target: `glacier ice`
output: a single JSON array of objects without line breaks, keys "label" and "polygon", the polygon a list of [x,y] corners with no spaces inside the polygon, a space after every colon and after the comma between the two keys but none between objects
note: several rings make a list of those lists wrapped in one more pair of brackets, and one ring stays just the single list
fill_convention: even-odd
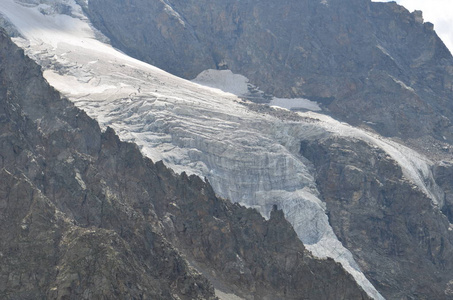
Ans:
[{"label": "glacier ice", "polygon": [[[300,141],[332,135],[351,136],[365,141],[383,149],[401,165],[407,178],[411,180],[430,196],[434,203],[440,203],[441,199],[430,170],[430,161],[417,153],[397,143],[352,127],[315,112],[299,113],[310,121],[281,119],[267,113],[251,110],[235,95],[178,78],[152,66],[129,57],[98,40],[86,18],[63,15],[41,13],[38,7],[23,6],[12,0],[1,0],[0,11],[8,17],[26,39],[16,37],[15,42],[24,49],[27,54],[43,66],[45,78],[58,90],[99,122],[102,127],[111,126],[123,140],[134,142],[139,145],[143,153],[155,161],[162,160],[177,172],[187,172],[208,178],[215,191],[221,196],[257,209],[267,218],[274,204],[283,209],[287,218],[293,225],[299,237],[313,254],[319,257],[331,257],[341,263],[354,277],[369,295],[376,299],[383,299],[363,274],[348,250],[342,246],[329,224],[324,205],[319,196],[310,163],[299,154]],[[226,74],[239,84],[227,92],[240,93],[244,91],[245,78]],[[74,1],[64,0],[72,7],[81,13]],[[209,79],[215,81],[215,74],[211,74]],[[225,86],[233,84],[226,82]]]}]

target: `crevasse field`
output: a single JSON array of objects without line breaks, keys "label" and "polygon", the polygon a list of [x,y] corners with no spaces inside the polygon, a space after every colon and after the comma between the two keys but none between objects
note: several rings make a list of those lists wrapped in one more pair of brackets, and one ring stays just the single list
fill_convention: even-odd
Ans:
[{"label": "crevasse field", "polygon": [[[133,142],[140,146],[142,153],[155,161],[162,160],[177,172],[185,172],[206,177],[219,195],[260,211],[266,218],[274,204],[283,210],[307,248],[317,257],[330,257],[341,263],[354,277],[369,295],[377,299],[384,299],[362,273],[351,254],[338,240],[329,224],[324,204],[320,198],[309,162],[299,154],[300,140],[312,140],[331,135],[347,136],[363,140],[384,150],[401,165],[406,177],[423,190],[435,204],[441,201],[430,170],[430,161],[421,155],[397,143],[337,121],[323,114],[317,103],[304,99],[274,99],[271,103],[274,114],[249,109],[238,96],[247,93],[247,78],[230,72],[210,70],[204,72],[192,82],[174,76],[113,49],[94,31],[78,5],[72,0],[43,1],[33,0],[23,1],[1,0],[0,11],[18,30],[23,37],[13,39],[32,58],[41,65],[48,82],[96,120],[104,128],[111,126],[123,140]],[[62,1],[72,7],[71,16],[58,14],[51,4]],[[307,110],[299,113],[300,120],[279,117],[279,113],[295,107]]]}]

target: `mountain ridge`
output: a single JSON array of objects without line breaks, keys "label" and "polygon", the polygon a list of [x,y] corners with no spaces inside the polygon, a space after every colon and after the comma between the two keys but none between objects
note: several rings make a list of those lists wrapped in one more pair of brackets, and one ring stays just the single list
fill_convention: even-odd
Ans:
[{"label": "mountain ridge", "polygon": [[[228,240],[232,247],[223,257],[205,260],[205,271],[224,272],[223,282],[236,293],[244,282],[242,277],[234,278],[231,274],[239,274],[244,267],[233,263],[240,257],[244,263],[251,264],[250,257],[271,261],[271,256],[280,253],[283,260],[291,258],[291,264],[262,264],[262,269],[249,269],[247,285],[255,284],[258,292],[283,299],[296,299],[302,291],[309,299],[335,299],[342,294],[345,299],[369,299],[340,265],[330,260],[316,260],[308,253],[280,211],[274,211],[270,221],[265,221],[258,213],[230,203],[216,197],[208,184],[195,176],[177,175],[160,163],[155,164],[143,156],[135,145],[121,142],[110,127],[102,133],[97,123],[50,87],[41,76],[41,68],[32,61],[1,31],[0,36],[1,115],[0,119],[2,168],[0,190],[1,220],[0,266],[0,295],[6,299],[122,299],[132,297],[140,299],[216,299],[212,285],[199,273],[192,268],[180,251],[195,255],[214,250],[222,239]],[[190,240],[205,237],[199,226],[212,230],[212,221],[218,225],[229,222],[238,236],[250,234],[256,239],[252,254],[245,246],[239,251],[236,239],[229,231],[213,231],[211,238],[198,249]],[[299,256],[275,246],[267,253],[257,244],[267,240],[257,228],[269,233],[267,238],[270,245],[282,238],[291,243]],[[195,215],[177,213],[177,206],[190,206]],[[289,279],[293,267],[300,268],[301,276]],[[342,284],[328,288],[331,275]],[[178,229],[182,225],[194,235],[188,235]],[[169,230],[172,221],[176,231]]]},{"label": "mountain ridge", "polygon": [[[43,68],[45,76],[50,83],[105,128],[113,127],[122,140],[136,142],[142,153],[156,161],[161,159],[179,173],[185,171],[207,177],[217,194],[257,209],[266,217],[275,216],[275,205],[282,209],[306,247],[319,257],[331,257],[341,262],[372,298],[381,298],[380,291],[386,297],[448,297],[450,289],[448,259],[451,243],[447,218],[451,217],[451,186],[448,163],[439,163],[396,142],[373,133],[335,120],[321,113],[296,112],[245,102],[233,95],[195,85],[165,73],[153,67],[132,59],[99,42],[89,23],[76,5],[74,11],[61,15],[44,1],[27,0],[29,8],[25,9],[11,1],[0,3],[0,8],[16,24],[23,37],[13,39]],[[402,107],[405,113],[419,112],[430,105],[415,97],[406,79],[415,74],[389,74],[395,70],[395,61],[387,71],[387,64],[378,64],[383,70],[372,83],[392,91],[403,91],[411,104],[409,111]],[[170,31],[188,24],[180,9],[174,10],[174,3],[155,2],[170,19],[159,19],[163,27],[167,26],[167,37],[179,39],[179,35]],[[394,23],[397,30],[400,22],[428,30],[426,38],[437,43],[429,24],[422,25],[419,14],[409,14],[398,6],[384,6],[383,14],[401,11],[404,18]],[[181,213],[174,207],[184,205],[169,199],[170,216],[161,211],[160,218],[170,232],[169,240],[184,231],[184,226],[172,219],[171,214],[184,218],[190,215]],[[254,288],[247,269],[260,273],[253,264],[245,269],[241,261],[232,260],[227,267],[245,274],[237,290],[245,295]],[[97,178],[86,180],[83,165],[60,173],[72,175],[67,185],[82,188]],[[323,18],[349,16],[348,6],[331,15],[338,2],[333,1],[330,8],[322,3],[311,4]],[[426,274],[442,274],[442,279],[432,284],[427,279],[411,286],[412,282],[421,280],[415,271],[414,256]],[[54,119],[40,124],[45,131],[60,128],[63,120]],[[141,183],[133,178],[121,195],[129,195]],[[191,176],[181,175],[180,189],[185,190],[193,179],[202,185]],[[45,112],[30,105],[23,109],[37,118]],[[381,46],[376,53],[390,63],[392,56],[386,55],[388,45]],[[201,246],[193,256],[206,257],[209,247]],[[225,228],[222,222],[207,220],[208,228]],[[109,128],[107,132],[113,149],[119,141]],[[67,148],[66,137],[56,135],[55,143]],[[102,222],[103,213],[94,213],[89,215],[93,222]],[[142,160],[134,154],[124,161],[133,164]],[[268,292],[279,296],[282,291],[267,285]],[[195,234],[192,242],[199,245],[207,242]],[[88,137],[86,142],[98,143],[98,136]],[[357,9],[367,8],[367,1],[360,1]],[[90,210],[73,210],[81,217]],[[402,266],[398,272],[390,272],[391,266]],[[185,211],[203,215],[207,213],[189,209]],[[433,48],[427,47],[427,58],[431,56]],[[246,257],[256,260],[245,248]],[[234,254],[226,252],[222,254],[234,259]],[[207,211],[217,213],[216,209],[207,207]],[[96,210],[99,202],[90,202]],[[146,208],[146,200],[137,206]],[[421,73],[433,71],[429,66]],[[128,4],[144,4],[138,0]],[[370,229],[379,228],[380,235]],[[61,22],[56,28],[53,19]],[[172,21],[180,25],[171,28]],[[335,60],[320,69],[328,68]],[[262,265],[272,266],[272,261]],[[23,26],[23,19],[30,23]],[[365,224],[371,225],[358,231]],[[112,162],[106,159],[106,167]],[[373,162],[371,169],[366,163]],[[115,186],[115,180],[108,179]],[[349,224],[355,224],[350,231]]]},{"label": "mountain ridge", "polygon": [[[296,2],[254,1],[228,1],[222,4],[187,1],[154,2],[151,6],[140,0],[124,3],[107,0],[94,0],[83,6],[94,25],[111,38],[113,45],[131,55],[184,78],[193,78],[206,69],[227,68],[250,79],[251,83],[276,96],[288,98],[302,97],[322,103],[332,115],[355,126],[368,126],[383,135],[418,140],[433,135],[437,140],[452,143],[451,129],[452,113],[453,59],[449,51],[435,33],[431,23],[423,23],[419,12],[412,13],[395,3],[380,3],[368,1],[300,1]],[[140,24],[127,21],[136,17]],[[420,149],[425,144],[420,140]]]}]

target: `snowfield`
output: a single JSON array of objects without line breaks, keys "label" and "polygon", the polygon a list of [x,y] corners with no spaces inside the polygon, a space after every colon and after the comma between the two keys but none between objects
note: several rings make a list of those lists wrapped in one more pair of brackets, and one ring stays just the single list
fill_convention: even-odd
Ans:
[{"label": "snowfield", "polygon": [[[96,35],[80,8],[71,0],[56,0],[72,6],[72,16],[53,13],[52,6],[44,1],[28,1],[26,6],[12,0],[1,0],[0,12],[15,25],[24,38],[14,38],[15,42],[24,49],[26,53],[43,67],[45,77],[49,83],[100,123],[101,127],[111,126],[123,140],[133,142],[140,146],[142,153],[155,161],[162,160],[177,172],[186,172],[206,177],[219,195],[258,210],[267,218],[274,203],[284,210],[286,216],[307,248],[317,257],[331,257],[342,264],[354,277],[369,295],[376,299],[384,299],[365,277],[347,249],[342,246],[329,224],[324,204],[320,199],[313,175],[307,160],[299,154],[300,140],[336,134],[362,139],[383,149],[403,167],[405,176],[420,187],[436,203],[442,204],[430,170],[431,162],[417,153],[396,143],[336,121],[329,117],[315,112],[299,113],[305,117],[311,118],[312,122],[288,121],[248,109],[236,95],[246,93],[247,81],[245,77],[226,71],[219,73],[212,71],[200,75],[195,81],[211,87],[181,79],[117,51],[110,46],[96,39]],[[316,103],[304,99],[298,103],[302,108],[316,111],[321,110]],[[283,99],[276,99],[272,105],[282,105]]]}]

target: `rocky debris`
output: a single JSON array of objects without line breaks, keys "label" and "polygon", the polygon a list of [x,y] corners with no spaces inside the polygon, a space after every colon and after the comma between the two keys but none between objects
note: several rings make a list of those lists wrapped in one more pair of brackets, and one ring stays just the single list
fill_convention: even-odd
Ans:
[{"label": "rocky debris", "polygon": [[248,83],[248,93],[245,95],[241,96],[242,99],[250,101],[254,103],[259,103],[266,104],[270,102],[273,98],[272,95],[266,93],[262,91],[257,87],[250,83]]},{"label": "rocky debris", "polygon": [[414,139],[407,139],[403,141],[399,139],[395,139],[398,143],[404,144],[429,158],[434,161],[452,160],[453,156],[453,145],[447,142],[438,140],[433,137],[424,137],[426,138]]},{"label": "rocky debris", "polygon": [[236,293],[250,299],[298,299],[302,296],[307,299],[369,299],[340,265],[330,260],[314,259],[306,250],[281,212],[274,209],[270,221],[265,221],[256,211],[235,205],[215,196],[209,184],[194,176],[177,175],[163,165],[143,157],[136,145],[121,142],[111,128],[102,133],[96,122],[63,98],[44,81],[40,67],[28,59],[2,31],[0,37],[0,267],[0,298],[8,299],[215,299],[213,286],[207,279],[189,265],[188,261],[192,260],[200,265],[200,271],[208,273]]},{"label": "rocky debris", "polygon": [[277,118],[280,120],[291,121],[295,122],[298,121],[302,121],[302,120],[307,123],[313,122],[313,120],[309,118],[301,116],[298,114],[292,111],[285,109],[270,107],[266,105],[262,105],[247,101],[244,101],[240,103],[245,106],[252,111],[254,111],[261,114],[267,114]]},{"label": "rocky debris", "polygon": [[240,1],[232,0],[218,2],[206,1],[157,1],[133,0],[124,2],[108,0],[91,0],[84,8],[94,25],[111,38],[113,45],[129,54],[179,76],[193,78],[203,70],[213,68],[222,69],[226,66],[234,72],[248,77],[255,86],[260,86],[265,92],[281,97],[303,97],[320,103],[335,116],[354,125],[365,123],[383,135],[405,138],[433,137],[453,143],[452,129],[453,111],[452,103],[453,60],[449,51],[434,32],[431,23],[424,23],[420,12],[411,13],[395,3],[375,3],[368,0],[291,1],[257,0]]},{"label": "rocky debris", "polygon": [[[453,267],[451,258],[453,253],[453,236],[449,221],[424,193],[406,179],[397,163],[381,150],[364,142],[350,138],[330,138],[314,141],[306,141],[301,143],[301,154],[312,161],[316,169],[317,182],[323,199],[326,203],[330,222],[340,240],[353,254],[364,273],[382,294],[386,299],[451,299],[451,294],[446,292],[451,289],[450,281],[453,275]],[[435,168],[436,180],[450,197],[451,181],[451,170],[448,163]],[[447,217],[451,218],[451,201],[445,208]]]}]

